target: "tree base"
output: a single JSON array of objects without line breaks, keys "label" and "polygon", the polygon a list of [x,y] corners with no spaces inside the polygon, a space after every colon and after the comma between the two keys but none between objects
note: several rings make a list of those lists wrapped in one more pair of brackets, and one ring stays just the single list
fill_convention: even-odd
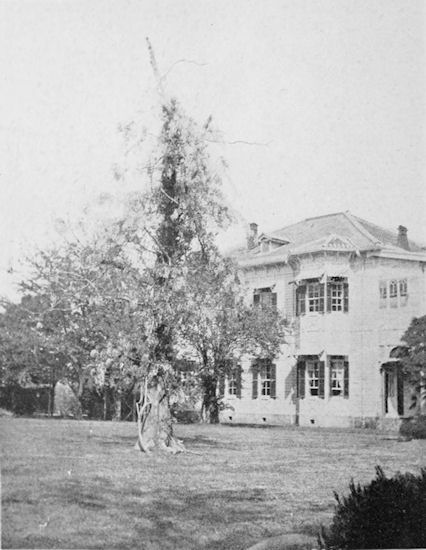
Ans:
[{"label": "tree base", "polygon": [[171,454],[175,454],[185,451],[185,447],[181,441],[174,437],[173,432],[173,423],[168,396],[161,379],[157,378],[151,382],[150,387],[146,384],[140,401],[138,404],[138,439],[135,445],[135,448],[148,454],[154,452],[165,452]]}]

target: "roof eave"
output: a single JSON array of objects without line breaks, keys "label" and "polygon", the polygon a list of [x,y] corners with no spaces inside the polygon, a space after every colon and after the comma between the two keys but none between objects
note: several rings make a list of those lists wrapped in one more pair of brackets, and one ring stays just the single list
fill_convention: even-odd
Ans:
[{"label": "roof eave", "polygon": [[261,266],[271,265],[276,264],[284,264],[288,263],[288,254],[284,257],[262,257],[242,259],[237,259],[236,261],[238,266],[242,268]]},{"label": "roof eave", "polygon": [[391,259],[398,259],[402,260],[422,262],[426,262],[426,252],[424,253],[410,251],[400,250],[389,250],[385,248],[380,248],[382,249],[377,249],[368,251],[367,254],[368,257],[379,257]]}]

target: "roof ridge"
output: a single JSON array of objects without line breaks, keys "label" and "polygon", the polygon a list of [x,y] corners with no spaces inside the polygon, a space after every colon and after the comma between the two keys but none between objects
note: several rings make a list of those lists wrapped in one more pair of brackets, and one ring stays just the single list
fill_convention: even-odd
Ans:
[{"label": "roof ridge", "polygon": [[[337,212],[306,218],[282,227],[269,232],[269,236],[273,236],[277,233],[283,232],[288,229],[298,225],[300,225],[308,221],[340,215],[345,215],[345,212],[341,211],[340,211],[338,212]],[[277,237],[280,238],[282,237]]]},{"label": "roof ridge", "polygon": [[384,244],[370,233],[368,230],[366,230],[356,218],[356,217],[351,214],[350,211],[347,211],[343,213],[345,216],[355,228],[359,231],[373,243],[376,244]]},{"label": "roof ridge", "polygon": [[301,221],[308,221],[322,218],[335,216],[344,214],[345,216],[346,212],[344,211],[339,211],[334,213],[324,214],[319,216],[315,216],[307,218]]}]

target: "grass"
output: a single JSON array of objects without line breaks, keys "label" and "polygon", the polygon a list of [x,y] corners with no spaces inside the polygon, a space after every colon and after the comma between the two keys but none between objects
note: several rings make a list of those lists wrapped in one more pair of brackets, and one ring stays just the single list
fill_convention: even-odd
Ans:
[{"label": "grass", "polygon": [[0,418],[0,432],[2,444],[2,548],[138,548],[146,550],[183,549],[245,549],[265,537],[289,533],[316,534],[319,523],[331,521],[334,503],[333,491],[346,493],[350,478],[363,483],[373,479],[375,464],[381,465],[388,476],[398,471],[418,473],[425,464],[426,441],[399,442],[375,432],[316,429],[235,427],[200,425],[176,425],[176,433],[193,452],[172,457],[142,455],[134,450],[135,426],[130,423]]}]

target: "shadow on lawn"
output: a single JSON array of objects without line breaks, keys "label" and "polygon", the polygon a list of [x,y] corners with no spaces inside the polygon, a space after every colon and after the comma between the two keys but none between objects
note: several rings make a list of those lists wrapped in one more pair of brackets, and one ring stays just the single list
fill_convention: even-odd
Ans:
[{"label": "shadow on lawn", "polygon": [[[110,547],[138,548],[143,543],[149,542],[146,548],[171,548],[204,549],[223,548],[245,548],[247,544],[247,524],[268,520],[274,512],[273,504],[268,499],[267,492],[262,488],[235,490],[207,490],[201,491],[188,487],[144,492],[142,488],[134,487],[113,486],[108,479],[98,476],[87,486],[78,480],[65,480],[53,490],[42,495],[42,499],[53,500],[59,506],[66,507],[72,505],[83,509],[87,515],[88,525],[101,515],[111,517],[111,524],[118,515],[123,519],[121,536],[118,530],[114,530],[114,542]],[[188,522],[203,527],[202,536],[199,529],[188,529]],[[230,547],[229,536],[236,538]],[[86,527],[83,523],[79,528],[80,532]],[[72,543],[71,539],[62,543]]]},{"label": "shadow on lawn", "polygon": [[97,444],[103,446],[107,446],[109,447],[114,445],[121,448],[130,446],[134,445],[137,440],[137,432],[135,435],[129,436],[125,436],[121,435],[104,437],[106,436],[92,436],[92,440]]}]

